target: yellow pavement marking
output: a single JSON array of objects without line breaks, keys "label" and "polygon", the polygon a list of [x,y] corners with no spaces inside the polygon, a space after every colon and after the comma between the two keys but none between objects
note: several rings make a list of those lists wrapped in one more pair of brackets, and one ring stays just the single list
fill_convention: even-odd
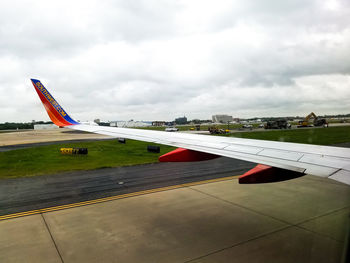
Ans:
[{"label": "yellow pavement marking", "polygon": [[224,181],[233,179],[239,177],[239,175],[235,175],[237,176],[232,176],[220,178],[205,180],[201,181],[182,184],[164,187],[135,192],[124,194],[113,196],[86,201],[75,203],[65,205],[61,205],[47,208],[40,209],[17,213],[1,216],[0,217],[0,221],[8,219],[16,218],[26,216],[55,211],[71,208],[94,204],[120,199],[137,196],[153,193],[170,190],[187,187],[203,184]]}]

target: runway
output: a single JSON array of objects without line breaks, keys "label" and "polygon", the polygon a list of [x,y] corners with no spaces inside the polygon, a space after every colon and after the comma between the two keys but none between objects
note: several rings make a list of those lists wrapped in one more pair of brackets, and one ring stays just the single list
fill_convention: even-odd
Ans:
[{"label": "runway", "polygon": [[48,142],[54,142],[54,143],[67,141],[86,140],[90,140],[109,139],[112,137],[95,134],[88,133],[77,131],[73,131],[69,129],[65,128],[55,128],[57,129],[37,130],[30,130],[20,131],[22,130],[8,132],[4,132],[0,133],[0,147],[9,146],[8,150],[16,148],[16,146],[20,147],[24,147],[36,144],[43,145]]}]

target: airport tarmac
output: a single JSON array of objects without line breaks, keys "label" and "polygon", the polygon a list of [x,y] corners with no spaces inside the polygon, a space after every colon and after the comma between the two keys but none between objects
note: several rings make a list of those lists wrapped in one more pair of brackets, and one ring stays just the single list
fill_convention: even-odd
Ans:
[{"label": "airport tarmac", "polygon": [[108,139],[112,138],[110,136],[106,136],[97,134],[76,131],[66,128],[56,128],[58,129],[36,130],[30,130],[20,131],[22,130],[7,132],[0,133],[0,146],[21,145],[38,143],[53,142],[75,140]]},{"label": "airport tarmac", "polygon": [[250,185],[238,185],[237,179],[233,179],[184,185],[171,189],[167,188],[126,195],[112,201],[49,212],[0,221],[0,262],[342,262],[350,211],[350,187],[330,180],[311,176],[306,176],[293,180],[270,184]]},{"label": "airport tarmac", "polygon": [[[156,164],[146,173],[145,167],[137,166],[132,168],[134,172],[128,175],[125,169],[120,167],[120,173],[111,170],[91,171],[84,175],[80,172],[59,175],[56,182],[49,176],[30,178],[20,178],[18,185],[9,180],[0,187],[0,210],[3,216],[0,216],[0,262],[342,262],[348,237],[350,205],[350,187],[334,181],[317,177],[305,176],[293,180],[269,184],[249,185],[239,185],[236,176],[254,165],[243,162],[237,170],[231,169],[224,157],[216,160],[208,161],[209,166],[203,166],[204,163],[168,164]],[[27,184],[31,179],[38,180],[33,185]],[[210,162],[220,161],[217,166]],[[10,214],[23,211],[23,214]],[[171,184],[164,184],[169,179]],[[66,141],[68,133],[63,136]],[[82,139],[80,135],[74,139]]]}]

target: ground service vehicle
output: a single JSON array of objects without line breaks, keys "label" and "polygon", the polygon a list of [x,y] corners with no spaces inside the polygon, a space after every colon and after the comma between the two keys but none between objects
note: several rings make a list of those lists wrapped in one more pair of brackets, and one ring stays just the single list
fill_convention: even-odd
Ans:
[{"label": "ground service vehicle", "polygon": [[321,126],[328,127],[328,123],[326,119],[322,118],[323,119],[318,119],[314,120],[314,126]]},{"label": "ground service vehicle", "polygon": [[253,125],[249,124],[245,124],[241,127],[244,128],[251,129],[252,130],[253,129]]},{"label": "ground service vehicle", "polygon": [[179,129],[175,127],[169,127],[164,130],[167,132],[174,132],[179,131]]},{"label": "ground service vehicle", "polygon": [[264,128],[267,129],[284,129],[291,128],[291,126],[286,120],[282,119],[280,120],[268,121],[265,126]]}]

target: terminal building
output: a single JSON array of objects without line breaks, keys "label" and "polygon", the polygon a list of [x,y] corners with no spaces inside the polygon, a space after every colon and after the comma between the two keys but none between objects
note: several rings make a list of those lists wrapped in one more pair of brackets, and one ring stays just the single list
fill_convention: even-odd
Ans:
[{"label": "terminal building", "polygon": [[183,116],[185,117],[180,117],[175,119],[175,123],[180,125],[187,124],[187,117]]},{"label": "terminal building", "polygon": [[42,130],[53,129],[60,128],[54,124],[34,124],[34,130]]},{"label": "terminal building", "polygon": [[215,123],[224,123],[231,122],[233,121],[233,117],[228,115],[223,115],[223,114],[221,115],[213,115],[212,117],[212,121]]},{"label": "terminal building", "polygon": [[152,126],[165,126],[165,121],[152,121]]},{"label": "terminal building", "polygon": [[138,121],[131,120],[127,121],[116,121],[110,122],[110,126],[113,127],[144,127],[151,126],[151,124],[150,122]]}]

